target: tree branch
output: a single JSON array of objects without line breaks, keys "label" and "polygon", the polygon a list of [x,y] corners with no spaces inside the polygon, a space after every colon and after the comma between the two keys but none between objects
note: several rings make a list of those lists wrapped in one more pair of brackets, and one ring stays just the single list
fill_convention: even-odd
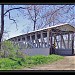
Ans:
[{"label": "tree branch", "polygon": [[16,29],[18,30],[16,20],[12,19],[10,15],[10,11],[9,13],[9,19],[13,21],[16,25]]},{"label": "tree branch", "polygon": [[4,15],[10,11],[12,10],[19,9],[27,9],[28,7],[27,8],[21,7],[17,7],[19,8],[14,8],[7,10],[4,14]]},{"label": "tree branch", "polygon": [[31,19],[34,21],[34,19],[33,19],[31,14],[28,8],[28,12],[29,14]]}]

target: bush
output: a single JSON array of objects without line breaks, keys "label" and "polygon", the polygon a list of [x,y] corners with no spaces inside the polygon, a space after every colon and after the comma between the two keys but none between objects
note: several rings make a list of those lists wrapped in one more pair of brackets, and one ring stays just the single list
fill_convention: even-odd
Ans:
[{"label": "bush", "polygon": [[25,58],[26,54],[25,55],[22,51],[21,53],[21,50],[20,50],[18,45],[13,43],[14,42],[8,41],[3,41],[2,44],[2,50],[0,52],[0,56],[3,57],[15,58],[16,57],[21,58]]},{"label": "bush", "polygon": [[11,58],[0,58],[0,69],[6,70],[9,69],[10,70],[11,69],[15,69],[19,68],[24,65],[24,60],[23,62],[22,58],[13,58],[15,59]]},{"label": "bush", "polygon": [[0,67],[1,69],[5,69],[9,68],[7,69],[16,68],[14,67],[15,65],[18,66],[17,61],[14,61],[8,58],[1,58],[0,61]]},{"label": "bush", "polygon": [[16,57],[16,53],[19,48],[16,44],[15,46],[11,41],[3,41],[2,44],[2,51],[0,55],[2,57]]}]

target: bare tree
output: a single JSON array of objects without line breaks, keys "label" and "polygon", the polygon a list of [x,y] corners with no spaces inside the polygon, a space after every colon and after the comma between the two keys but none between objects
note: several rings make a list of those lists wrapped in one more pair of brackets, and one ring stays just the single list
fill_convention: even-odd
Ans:
[{"label": "bare tree", "polygon": [[75,17],[74,19],[75,13],[74,14],[75,6],[73,5],[50,5],[49,9],[50,8],[51,9],[52,7],[52,10],[47,11],[43,16],[43,19],[45,19],[45,23],[43,27],[47,25],[50,26],[50,25],[54,25],[60,23],[65,23],[65,22],[73,24]]},{"label": "bare tree", "polygon": [[1,44],[2,38],[4,31],[4,15],[5,17],[8,12],[9,14],[9,19],[13,21],[16,25],[17,28],[17,24],[15,19],[11,18],[10,11],[17,9],[28,9],[24,7],[16,7],[18,8],[14,7],[16,8],[11,8],[4,12],[4,4],[2,4],[1,7],[1,25],[0,38],[0,51],[1,49]]},{"label": "bare tree", "polygon": [[37,25],[39,26],[37,22],[40,17],[40,13],[42,12],[40,12],[43,6],[39,5],[30,5],[30,7],[29,5],[27,9],[28,13],[29,19],[32,21],[34,26],[33,25],[33,30],[36,30],[37,28],[36,29]]},{"label": "bare tree", "polygon": [[30,18],[28,19],[32,22],[31,23],[30,25],[34,25],[32,26],[33,28],[33,30],[39,29],[45,27],[58,24],[61,23],[67,23],[65,22],[72,24],[74,24],[74,18],[75,20],[74,16],[75,16],[74,12],[75,8],[74,9],[75,6],[73,5],[41,5],[43,6],[39,5],[27,5],[28,8],[27,9],[28,12],[26,13],[28,13],[27,16],[26,16],[25,12],[24,14],[27,18],[28,17]]},{"label": "bare tree", "polygon": [[[15,19],[13,18],[11,18],[11,11],[15,10],[24,9],[24,12],[26,9],[28,13],[27,16],[29,17],[29,21],[30,19],[33,23],[33,30],[34,30],[48,26],[54,25],[60,23],[65,23],[66,22],[74,24],[75,22],[74,23],[75,17],[74,18],[75,14],[74,12],[75,8],[75,5],[26,5],[28,7],[25,7],[25,4],[23,7],[18,6],[20,7],[12,7],[8,9],[5,11],[4,10],[4,5],[1,5],[1,25],[0,40],[0,48],[1,46],[1,40],[3,35],[4,29],[4,16],[8,16],[10,20],[12,20],[15,24],[17,29],[17,24]],[[9,13],[9,15],[6,14]]]},{"label": "bare tree", "polygon": [[4,5],[2,5],[1,8],[1,27],[0,38],[0,51],[1,49],[1,42],[4,30]]}]

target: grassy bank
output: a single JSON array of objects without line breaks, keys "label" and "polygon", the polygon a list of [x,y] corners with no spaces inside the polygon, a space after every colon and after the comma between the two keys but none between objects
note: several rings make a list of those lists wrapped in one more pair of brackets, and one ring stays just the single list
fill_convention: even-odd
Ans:
[{"label": "grassy bank", "polygon": [[26,67],[30,67],[36,65],[43,64],[52,63],[52,62],[65,58],[63,56],[55,55],[43,56],[45,55],[38,55],[34,56],[27,56],[24,58],[12,58],[14,59],[10,58],[0,58],[0,70],[13,70]]}]

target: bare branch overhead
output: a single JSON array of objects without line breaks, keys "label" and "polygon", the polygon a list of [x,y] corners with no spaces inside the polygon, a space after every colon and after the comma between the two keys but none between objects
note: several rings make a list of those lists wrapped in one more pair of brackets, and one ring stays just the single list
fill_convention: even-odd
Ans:
[{"label": "bare branch overhead", "polygon": [[11,19],[10,11],[9,13],[9,19],[13,21],[16,25],[16,29],[18,30],[16,20],[12,18]]},{"label": "bare branch overhead", "polygon": [[12,10],[19,9],[27,9],[28,7],[27,8],[23,7],[19,7],[15,8],[12,8],[8,10],[4,13],[4,15],[8,12]]}]

